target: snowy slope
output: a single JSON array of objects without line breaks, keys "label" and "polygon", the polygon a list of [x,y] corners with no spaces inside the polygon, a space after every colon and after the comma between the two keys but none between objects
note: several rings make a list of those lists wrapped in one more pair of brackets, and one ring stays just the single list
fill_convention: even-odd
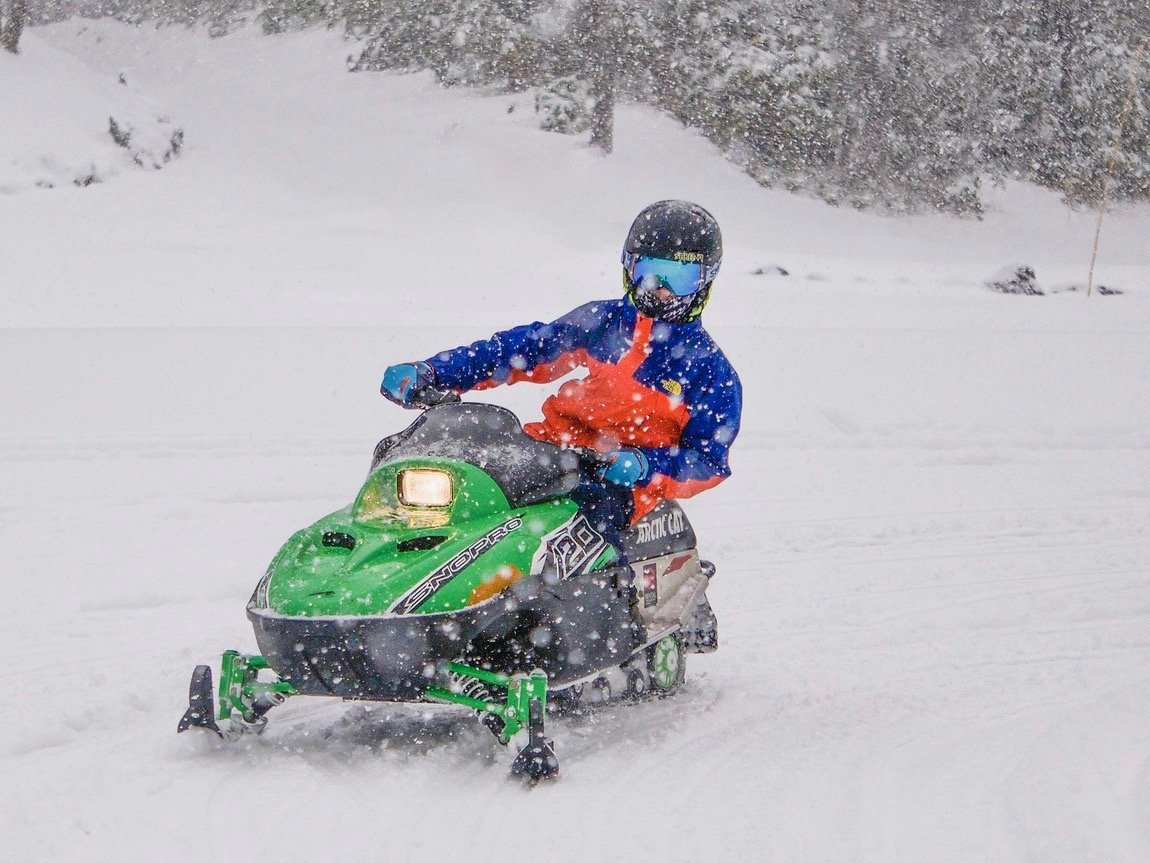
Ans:
[{"label": "snowy slope", "polygon": [[[528,100],[441,90],[427,77],[345,73],[346,45],[329,32],[208,40],[187,31],[69,23],[27,32],[28,57],[60,51],[99,82],[122,71],[180,118],[188,146],[163,172],[126,172],[99,186],[0,195],[0,527],[9,618],[0,723],[0,834],[11,860],[222,860],[255,854],[283,860],[488,859],[1067,861],[1150,859],[1150,339],[1150,207],[1130,208],[1105,222],[1098,277],[1123,296],[1002,297],[980,285],[1005,264],[1029,263],[1048,287],[1085,282],[1094,220],[1026,187],[995,192],[986,221],[880,218],[756,187],[700,138],[646,109],[621,109],[617,154],[605,160],[577,141],[535,130]],[[618,292],[618,247],[631,217],[647,202],[666,196],[697,198],[720,217],[728,249],[707,324],[743,376],[747,405],[731,481],[687,505],[718,572],[711,594],[721,622],[722,650],[689,660],[687,686],[675,699],[553,723],[564,777],[529,793],[505,780],[506,758],[472,720],[452,712],[297,700],[279,708],[265,736],[230,747],[174,736],[190,668],[226,647],[254,647],[242,606],[280,541],[355,493],[376,439],[411,418],[375,394],[382,367]],[[545,391],[518,387],[485,395],[531,414]]]},{"label": "snowy slope", "polygon": [[122,72],[93,75],[93,70],[66,51],[60,51],[34,36],[24,43],[19,57],[6,52],[0,59],[0,93],[0,194],[10,194],[33,188],[55,188],[62,185],[83,186],[106,181],[133,168],[160,169],[178,153],[183,132],[157,104]]}]

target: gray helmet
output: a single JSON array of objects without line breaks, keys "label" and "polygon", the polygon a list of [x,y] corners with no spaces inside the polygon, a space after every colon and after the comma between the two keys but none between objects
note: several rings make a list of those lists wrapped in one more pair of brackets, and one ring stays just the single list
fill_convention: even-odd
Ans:
[{"label": "gray helmet", "polygon": [[[697,318],[708,300],[712,282],[719,270],[722,258],[722,237],[717,221],[705,208],[691,202],[679,200],[665,200],[649,205],[636,217],[627,235],[622,254],[625,287],[628,295],[640,311],[651,317],[673,323],[681,323]],[[632,278],[635,263],[642,257],[701,263],[700,289],[690,296],[661,301],[640,287]]]}]

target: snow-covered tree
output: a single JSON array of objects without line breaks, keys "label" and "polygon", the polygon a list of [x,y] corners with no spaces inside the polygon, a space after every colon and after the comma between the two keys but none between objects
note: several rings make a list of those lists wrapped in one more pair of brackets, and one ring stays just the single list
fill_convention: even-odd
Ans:
[{"label": "snow-covered tree", "polygon": [[842,61],[835,83],[833,110],[843,129],[834,162],[834,176],[843,191],[845,199],[858,206],[876,203],[907,210],[924,203],[943,209],[978,212],[976,148],[966,124],[972,68],[966,59],[945,49],[948,36],[940,22],[945,19],[923,5],[849,3],[837,15],[835,48]]},{"label": "snow-covered tree", "polygon": [[1150,120],[1150,72],[1144,47],[1149,42],[1145,10],[1140,14],[1122,0],[1100,0],[1089,7],[1055,0],[1021,3],[1016,0],[998,0],[984,10],[988,17],[974,48],[980,67],[978,85],[983,112],[979,118],[990,164],[1002,174],[1017,176],[1061,191],[1071,203],[1098,203],[1108,176],[1117,195],[1145,197],[1150,191],[1150,158],[1146,130]]},{"label": "snow-covered tree", "polygon": [[628,49],[636,32],[630,21],[632,11],[629,4],[615,0],[581,0],[571,18],[568,43],[573,55],[574,74],[587,84],[589,123],[591,144],[608,154],[613,150],[614,134],[614,111],[622,76],[628,63]]},{"label": "snow-covered tree", "polygon": [[1141,0],[873,0],[418,0],[0,0],[0,4],[28,3],[32,22],[75,14],[110,15],[124,20],[207,26],[212,33],[225,33],[244,20],[258,20],[269,33],[315,25],[342,26],[358,47],[352,69],[432,70],[444,83],[520,91],[534,88],[541,125],[557,131],[585,134],[606,151],[612,147],[614,107],[621,99],[648,103],[699,130],[761,182],[805,190],[835,202],[908,211],[922,206],[978,213],[980,181],[1017,177],[1060,190],[1070,202],[1095,205],[1104,195],[1150,199],[1150,3]]},{"label": "snow-covered tree", "polygon": [[26,0],[7,0],[2,5],[2,14],[0,14],[0,47],[12,53],[18,53],[18,47],[21,35],[27,21],[28,9]]},{"label": "snow-covered tree", "polygon": [[700,129],[763,182],[802,183],[830,161],[838,131],[828,104],[836,62],[830,46],[830,30],[822,20],[822,11],[814,0],[784,3],[722,0],[662,0],[637,20],[638,37],[629,41],[640,46],[628,74],[632,93],[670,111],[686,124]]},{"label": "snow-covered tree", "polygon": [[318,24],[330,24],[341,19],[343,12],[343,0],[268,0],[257,18],[266,33],[276,33],[299,29]]},{"label": "snow-covered tree", "polygon": [[429,68],[448,84],[501,84],[514,89],[522,89],[535,81],[539,50],[538,40],[531,25],[531,18],[538,3],[532,0],[355,0],[347,11],[349,31],[366,39],[366,46],[358,62],[358,68],[401,69]]}]

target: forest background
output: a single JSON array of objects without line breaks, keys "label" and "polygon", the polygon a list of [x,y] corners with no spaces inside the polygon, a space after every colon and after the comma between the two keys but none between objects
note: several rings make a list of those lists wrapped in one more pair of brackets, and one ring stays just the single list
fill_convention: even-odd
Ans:
[{"label": "forest background", "polygon": [[606,153],[611,152],[613,107],[621,99],[655,105],[711,140],[760,183],[813,194],[831,203],[904,212],[933,209],[980,216],[985,185],[1017,178],[1059,191],[1071,206],[1104,206],[1110,201],[1150,199],[1150,5],[1141,0],[711,0],[370,0],[0,0],[0,32],[13,33],[12,22],[45,23],[75,16],[111,17],[145,26],[196,26],[220,36],[253,22],[269,33],[318,26],[343,29],[349,40],[348,71],[431,70],[444,84],[519,92],[533,90],[540,124],[556,132],[583,134]]}]

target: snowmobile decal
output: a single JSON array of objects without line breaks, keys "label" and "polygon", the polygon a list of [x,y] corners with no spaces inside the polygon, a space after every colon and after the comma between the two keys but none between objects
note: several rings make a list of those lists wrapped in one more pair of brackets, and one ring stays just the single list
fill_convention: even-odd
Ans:
[{"label": "snowmobile decal", "polygon": [[656,564],[652,563],[644,564],[642,579],[642,590],[644,607],[652,607],[656,605],[658,601],[657,578],[658,571]]},{"label": "snowmobile decal", "polygon": [[664,588],[669,589],[673,594],[679,587],[685,578],[670,580],[668,577],[680,571],[696,557],[694,553],[686,553],[671,558],[665,569],[660,569],[668,558],[664,557],[643,565],[641,584],[643,603],[643,608],[651,608],[657,606],[660,600],[660,580],[664,582]]},{"label": "snowmobile decal", "polygon": [[681,510],[675,509],[665,514],[640,522],[636,525],[637,533],[637,542],[642,543],[647,543],[680,533],[683,529],[685,522],[684,516]]},{"label": "snowmobile decal", "polygon": [[[640,569],[636,566],[636,587],[640,590],[641,608],[644,619],[658,632],[669,621],[678,620],[700,586],[707,578],[701,575],[701,565],[697,552],[693,549],[680,553],[673,553],[645,561]],[[664,621],[668,605],[672,607],[668,621]]]},{"label": "snowmobile decal", "polygon": [[396,614],[406,614],[415,610],[441,587],[470,565],[483,554],[523,524],[522,517],[515,517],[493,529],[467,548],[456,555],[420,582],[399,600],[389,611]]},{"label": "snowmobile decal", "polygon": [[585,573],[607,548],[607,543],[582,514],[578,514],[564,525],[544,538],[533,566],[534,573],[543,570],[549,562],[553,565],[559,579],[563,580]]}]

